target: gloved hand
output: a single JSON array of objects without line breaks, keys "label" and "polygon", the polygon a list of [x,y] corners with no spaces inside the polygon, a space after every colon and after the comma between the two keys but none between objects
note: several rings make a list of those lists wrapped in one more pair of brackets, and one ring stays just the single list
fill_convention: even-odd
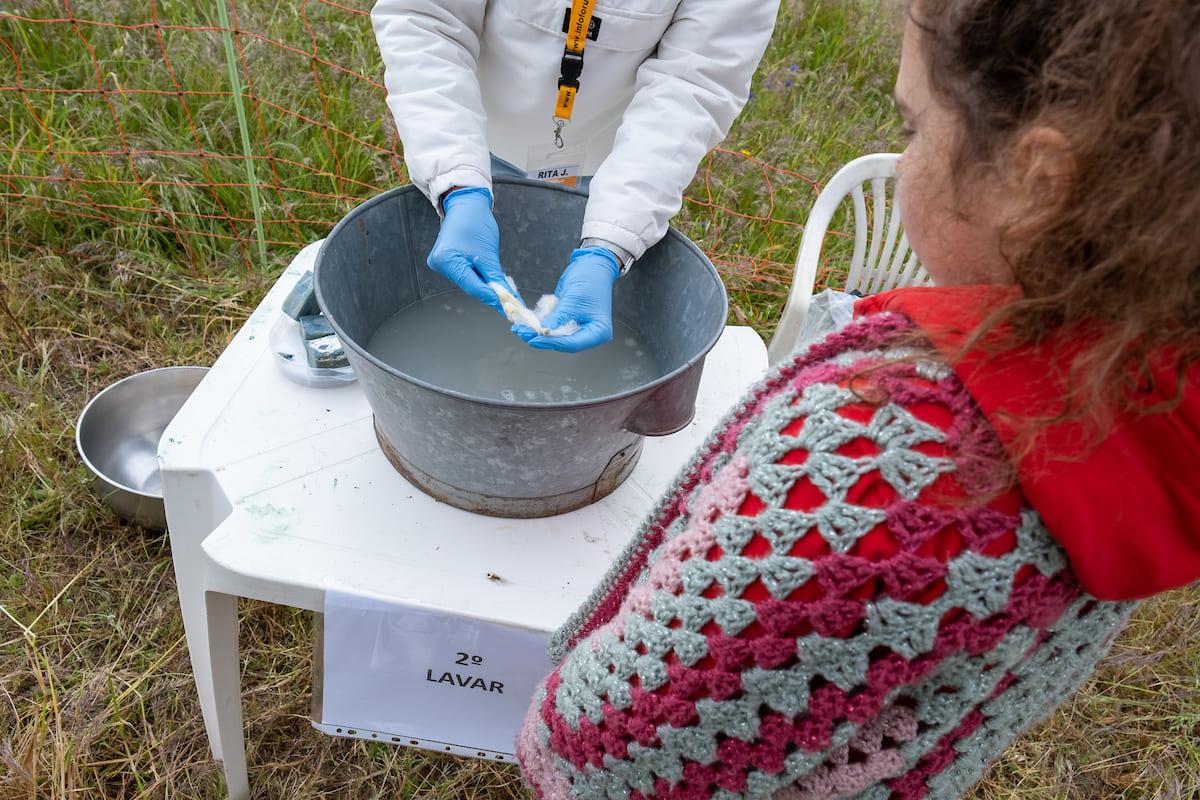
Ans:
[{"label": "gloved hand", "polygon": [[620,264],[611,251],[603,247],[589,247],[573,250],[568,265],[560,277],[555,293],[559,298],[558,306],[543,320],[544,327],[553,330],[572,320],[579,324],[580,330],[572,334],[563,336],[539,336],[531,328],[515,325],[513,331],[533,347],[568,352],[577,352],[609,342],[613,336],[612,309],[612,288],[620,270]]},{"label": "gloved hand", "polygon": [[450,191],[443,199],[444,217],[438,236],[427,260],[428,267],[451,280],[469,295],[503,313],[499,299],[487,283],[495,281],[507,286],[499,257],[499,230],[492,212],[492,195],[487,189],[480,187],[467,187]]}]

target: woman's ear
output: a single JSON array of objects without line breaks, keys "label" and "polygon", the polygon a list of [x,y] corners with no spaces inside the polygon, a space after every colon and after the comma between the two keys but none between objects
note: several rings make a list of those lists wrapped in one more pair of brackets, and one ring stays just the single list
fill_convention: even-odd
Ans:
[{"label": "woman's ear", "polygon": [[1021,208],[1026,214],[1037,215],[1053,212],[1067,202],[1071,184],[1076,171],[1076,161],[1066,136],[1057,128],[1047,125],[1037,125],[1020,135],[1012,152],[1012,188]]}]

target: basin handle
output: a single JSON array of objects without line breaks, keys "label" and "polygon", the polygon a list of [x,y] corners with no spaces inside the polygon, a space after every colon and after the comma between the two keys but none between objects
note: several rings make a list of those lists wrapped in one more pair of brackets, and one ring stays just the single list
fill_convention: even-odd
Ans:
[{"label": "basin handle", "polygon": [[694,417],[696,399],[703,366],[703,357],[678,376],[662,384],[646,396],[633,411],[622,427],[629,432],[645,436],[662,436],[672,434],[686,427]]}]

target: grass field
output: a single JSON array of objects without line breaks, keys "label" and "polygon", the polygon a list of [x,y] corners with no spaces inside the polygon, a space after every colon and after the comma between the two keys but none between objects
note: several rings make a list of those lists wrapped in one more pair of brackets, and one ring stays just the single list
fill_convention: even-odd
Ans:
[{"label": "grass field", "polygon": [[[261,103],[248,119],[262,193],[251,198],[216,10],[174,2],[17,0],[0,10],[0,197],[0,636],[0,799],[222,798],[221,766],[211,759],[192,683],[167,537],[123,524],[91,495],[73,440],[74,421],[88,398],[118,378],[159,365],[212,363],[298,248],[318,237],[360,200],[403,180],[378,88],[378,61],[365,17],[326,3],[245,2],[237,11],[244,58]],[[784,273],[818,183],[855,155],[899,146],[891,100],[898,40],[892,13],[875,0],[789,1],[754,84],[754,97],[728,139],[699,173],[677,225],[712,254],[730,285],[733,318],[769,334],[781,302]],[[1052,719],[1022,737],[971,795],[978,800],[1194,798],[1200,782],[1200,590],[1192,586],[1145,603],[1098,672]],[[528,798],[515,767],[319,735],[310,726],[312,615],[288,608],[246,601],[242,607],[243,696],[252,787],[260,798]]]}]

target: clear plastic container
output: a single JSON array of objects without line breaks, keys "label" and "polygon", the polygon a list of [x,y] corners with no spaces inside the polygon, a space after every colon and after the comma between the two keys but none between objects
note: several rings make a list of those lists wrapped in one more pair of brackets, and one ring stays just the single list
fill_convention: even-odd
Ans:
[{"label": "clear plastic container", "polygon": [[319,388],[341,385],[356,379],[353,370],[349,365],[337,368],[314,368],[309,365],[304,342],[299,323],[295,319],[282,312],[270,332],[269,339],[275,362],[286,377],[303,386]]}]

